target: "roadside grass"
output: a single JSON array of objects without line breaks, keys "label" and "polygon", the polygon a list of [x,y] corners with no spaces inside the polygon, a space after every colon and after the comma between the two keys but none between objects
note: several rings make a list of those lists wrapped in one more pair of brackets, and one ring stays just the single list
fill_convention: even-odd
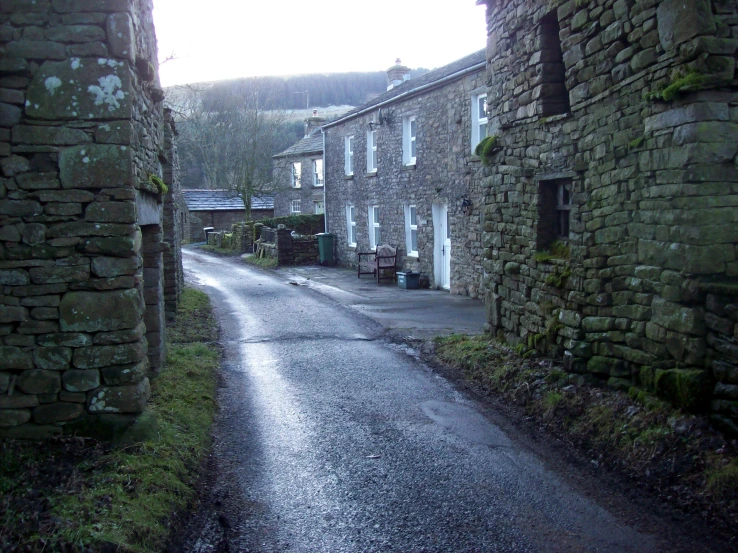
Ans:
[{"label": "roadside grass", "polygon": [[738,443],[711,428],[705,416],[685,413],[643,390],[633,387],[627,392],[576,384],[574,380],[550,359],[526,359],[490,337],[454,335],[435,339],[435,356],[445,365],[458,371],[480,390],[493,396],[577,451],[577,455],[594,466],[611,468],[628,477],[680,510],[698,514],[730,536],[738,521]]},{"label": "roadside grass", "polygon": [[228,248],[223,248],[210,245],[204,244],[199,247],[200,249],[221,255],[235,256],[242,253]]},{"label": "roadside grass", "polygon": [[215,411],[216,370],[219,363],[219,352],[212,342],[217,334],[206,294],[192,289],[185,289],[176,322],[169,329],[167,364],[161,375],[153,380],[148,420],[155,419],[147,438],[114,444],[93,439],[69,436],[50,440],[42,444],[10,440],[0,443],[0,548],[3,552],[28,551],[83,551],[86,547],[95,551],[106,546],[122,552],[151,553],[163,550],[171,532],[171,522],[176,513],[185,509],[195,496],[195,486],[202,460],[210,445],[210,429]]},{"label": "roadside grass", "polygon": [[277,267],[278,263],[276,259],[267,257],[261,258],[251,255],[253,256],[242,257],[243,261],[248,264],[267,269],[272,269]]}]

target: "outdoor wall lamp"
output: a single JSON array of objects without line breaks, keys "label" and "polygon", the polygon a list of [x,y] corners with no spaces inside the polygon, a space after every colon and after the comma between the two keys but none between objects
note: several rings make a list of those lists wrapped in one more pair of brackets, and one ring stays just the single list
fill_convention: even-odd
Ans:
[{"label": "outdoor wall lamp", "polygon": [[473,206],[472,202],[469,199],[465,198],[462,200],[461,209],[463,213],[463,214],[468,215],[471,211]]}]

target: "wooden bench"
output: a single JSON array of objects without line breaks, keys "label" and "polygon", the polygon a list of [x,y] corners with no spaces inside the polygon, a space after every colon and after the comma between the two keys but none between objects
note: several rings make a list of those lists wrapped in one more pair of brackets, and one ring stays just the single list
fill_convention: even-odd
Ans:
[{"label": "wooden bench", "polygon": [[397,249],[389,245],[379,245],[375,251],[371,252],[358,252],[358,279],[363,274],[374,274],[378,285],[382,279],[396,281],[397,265]]}]

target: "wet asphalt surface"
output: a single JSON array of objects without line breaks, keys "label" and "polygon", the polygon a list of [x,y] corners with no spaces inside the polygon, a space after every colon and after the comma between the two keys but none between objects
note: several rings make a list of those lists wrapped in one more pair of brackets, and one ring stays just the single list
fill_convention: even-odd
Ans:
[{"label": "wet asphalt surface", "polygon": [[186,278],[209,294],[220,322],[224,361],[208,498],[185,532],[184,550],[194,552],[609,552],[613,553],[671,551],[654,536],[639,532],[575,489],[547,467],[546,462],[506,434],[488,412],[418,360],[411,350],[389,341],[380,325],[308,288],[292,285],[276,274],[248,267],[237,260],[217,257],[189,249],[184,252]]}]

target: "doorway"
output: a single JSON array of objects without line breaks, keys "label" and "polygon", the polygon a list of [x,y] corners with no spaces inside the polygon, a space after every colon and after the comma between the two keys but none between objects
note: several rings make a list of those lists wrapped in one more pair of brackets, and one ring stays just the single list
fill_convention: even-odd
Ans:
[{"label": "doorway", "polygon": [[448,206],[445,204],[433,204],[432,209],[434,232],[434,270],[435,286],[446,290],[450,290],[451,245],[450,234],[450,228],[448,218]]}]

